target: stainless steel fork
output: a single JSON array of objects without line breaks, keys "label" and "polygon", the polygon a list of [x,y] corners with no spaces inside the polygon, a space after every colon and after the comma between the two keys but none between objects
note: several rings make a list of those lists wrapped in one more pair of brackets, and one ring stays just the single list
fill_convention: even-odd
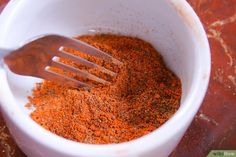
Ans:
[{"label": "stainless steel fork", "polygon": [[50,67],[55,67],[67,71],[75,73],[78,76],[85,78],[104,84],[111,84],[107,81],[94,75],[82,70],[63,63],[58,61],[61,58],[67,59],[77,63],[85,65],[90,68],[95,68],[99,70],[112,76],[116,76],[116,73],[94,63],[80,57],[64,51],[64,48],[70,48],[102,59],[120,66],[122,62],[103,52],[79,40],[74,39],[59,35],[45,35],[40,37],[33,39],[26,44],[19,48],[12,50],[0,49],[0,58],[3,58],[3,61],[8,67],[11,71],[17,74],[38,77],[47,80],[53,81],[61,84],[76,88],[87,87],[91,87],[86,83],[69,77],[62,74],[57,73],[51,70],[50,71]]}]

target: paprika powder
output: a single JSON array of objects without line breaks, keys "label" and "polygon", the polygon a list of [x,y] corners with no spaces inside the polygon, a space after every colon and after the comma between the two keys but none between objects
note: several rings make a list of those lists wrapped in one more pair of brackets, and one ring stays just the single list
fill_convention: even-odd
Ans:
[{"label": "paprika powder", "polygon": [[[100,85],[94,87],[88,90],[68,88],[49,81],[45,81],[37,84],[29,98],[28,108],[32,106],[36,109],[30,115],[33,120],[46,129],[58,135],[71,140],[84,143],[97,144],[119,143],[129,141],[145,135],[155,130],[168,120],[179,108],[181,95],[181,83],[178,77],[166,67],[161,55],[154,49],[152,45],[142,40],[137,38],[118,35],[105,34],[87,35],[79,36],[78,39],[83,41],[96,47],[118,59],[124,63],[121,68],[99,60],[97,60],[89,56],[82,55],[85,59],[97,61],[95,62],[118,73],[117,78],[110,78],[110,77],[72,62],[64,60],[60,60],[75,67],[83,69],[112,82],[112,84],[104,86]],[[74,50],[67,49],[68,52],[80,55],[82,54]],[[79,79],[75,74],[68,74],[66,74]]]}]

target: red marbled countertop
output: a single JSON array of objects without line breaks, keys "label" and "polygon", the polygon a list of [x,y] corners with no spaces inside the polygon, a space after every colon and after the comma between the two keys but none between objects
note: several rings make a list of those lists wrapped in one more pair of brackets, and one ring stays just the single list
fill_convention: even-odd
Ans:
[{"label": "red marbled countertop", "polygon": [[[171,157],[205,157],[211,149],[236,149],[236,0],[188,0],[201,19],[207,32],[211,48],[212,62],[211,80],[209,86],[204,102],[202,106],[184,137],[176,149],[172,154]],[[25,155],[21,152],[12,139],[1,117],[0,118],[0,157],[25,157]],[[0,0],[0,9],[1,11],[9,0]]]}]

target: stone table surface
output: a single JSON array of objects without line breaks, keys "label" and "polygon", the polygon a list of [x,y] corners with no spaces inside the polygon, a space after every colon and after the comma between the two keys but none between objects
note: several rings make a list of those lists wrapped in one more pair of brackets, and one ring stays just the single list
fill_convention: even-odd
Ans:
[{"label": "stone table surface", "polygon": [[[236,149],[236,0],[188,0],[188,1],[197,13],[203,23],[208,36],[211,48],[212,62],[212,66],[211,77],[209,87],[205,98],[203,104],[188,130],[180,143],[170,157],[205,157],[211,149],[217,149]],[[0,115],[0,157],[25,157],[25,156],[16,145],[11,137],[3,120]],[[9,0],[0,0],[0,12],[4,7]]]}]

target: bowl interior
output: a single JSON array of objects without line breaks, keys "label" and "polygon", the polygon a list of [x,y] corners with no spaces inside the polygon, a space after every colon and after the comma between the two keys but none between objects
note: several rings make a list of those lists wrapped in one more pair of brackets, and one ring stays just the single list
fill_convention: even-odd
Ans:
[{"label": "bowl interior", "polygon": [[[151,0],[150,3],[155,5],[144,5],[142,0],[135,0],[126,1],[118,0],[114,1],[104,0],[99,1],[87,0],[72,0],[65,4],[62,0],[51,0],[46,2],[32,2],[32,4],[23,0],[16,5],[21,5],[24,7],[20,7],[7,19],[6,23],[0,25],[0,31],[4,26],[4,31],[1,31],[0,44],[1,47],[16,47],[22,44],[27,40],[35,36],[47,33],[56,33],[70,36],[98,32],[103,32],[120,33],[125,35],[136,36],[141,38],[149,42],[162,54],[167,65],[173,71],[181,78],[183,89],[182,103],[191,89],[191,85],[194,79],[196,69],[199,63],[195,48],[195,45],[191,36],[187,31],[186,27],[172,7],[164,1],[157,1]],[[35,78],[16,75],[8,71],[8,81],[13,93],[22,109],[26,114],[28,111],[24,106],[27,102],[27,95],[30,95],[30,92],[36,81],[41,81]]]}]

